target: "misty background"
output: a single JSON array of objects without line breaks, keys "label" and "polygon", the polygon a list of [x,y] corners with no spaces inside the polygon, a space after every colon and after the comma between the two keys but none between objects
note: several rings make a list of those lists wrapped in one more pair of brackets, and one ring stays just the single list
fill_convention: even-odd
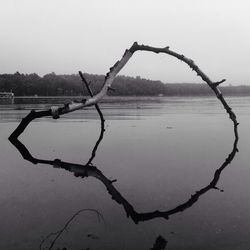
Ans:
[{"label": "misty background", "polygon": [[[148,0],[128,0],[124,1],[110,0],[103,1],[91,0],[55,0],[51,1],[45,0],[0,0],[0,28],[1,34],[0,45],[1,51],[0,64],[1,74],[8,73],[36,73],[42,76],[52,72],[59,74],[73,74],[80,70],[87,73],[104,75],[115,62],[120,59],[125,49],[129,48],[135,40],[140,43],[158,47],[170,46],[171,49],[194,60],[197,64],[212,80],[217,81],[226,77],[227,81],[224,85],[231,84],[235,85],[250,84],[249,65],[248,61],[250,38],[249,28],[250,20],[249,12],[250,4],[249,0],[192,0],[188,1],[182,0],[171,1],[167,0],[152,1]],[[139,76],[149,79],[165,82],[203,82],[186,65],[177,60],[166,55],[158,55],[146,52],[137,52],[122,71],[121,75]]]}]

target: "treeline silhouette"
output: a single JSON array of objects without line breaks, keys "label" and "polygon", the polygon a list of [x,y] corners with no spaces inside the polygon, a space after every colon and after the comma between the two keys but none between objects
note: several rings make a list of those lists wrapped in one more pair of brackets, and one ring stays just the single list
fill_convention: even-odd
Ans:
[{"label": "treeline silhouette", "polygon": [[[17,72],[13,74],[0,74],[0,92],[11,91],[17,96],[68,96],[89,95],[78,74],[66,75],[58,75],[54,73],[47,74],[42,77],[35,73],[29,74],[21,74]],[[119,96],[156,96],[160,95],[167,96],[208,96],[213,94],[209,87],[205,84],[183,83],[164,83],[160,81],[155,81],[139,77],[118,76],[115,80],[113,86],[116,91],[109,91],[108,95]],[[240,96],[245,95],[250,95],[250,86],[245,86],[221,86],[221,89],[225,95]],[[94,94],[99,92],[104,81],[105,76],[101,75],[85,74],[85,76],[91,83],[91,87]]]}]

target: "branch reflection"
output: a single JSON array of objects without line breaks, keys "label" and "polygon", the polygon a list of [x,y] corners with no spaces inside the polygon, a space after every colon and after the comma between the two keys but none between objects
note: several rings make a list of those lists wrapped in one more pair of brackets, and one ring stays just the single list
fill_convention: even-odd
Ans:
[{"label": "branch reflection", "polygon": [[[216,186],[220,178],[223,171],[231,162],[235,156],[238,151],[237,147],[238,141],[238,136],[235,137],[232,150],[220,167],[216,170],[210,183],[194,193],[186,202],[180,204],[174,208],[166,211],[157,211],[159,210],[148,212],[137,212],[131,204],[124,197],[117,189],[113,183],[117,180],[112,180],[106,177],[97,167],[92,165],[92,162],[96,155],[96,152],[103,138],[105,130],[104,125],[104,119],[101,119],[101,131],[98,139],[92,151],[91,157],[85,165],[78,164],[67,162],[61,161],[60,159],[50,160],[39,159],[32,156],[26,147],[16,138],[11,138],[10,141],[18,150],[25,160],[32,162],[34,164],[40,163],[41,164],[47,164],[52,166],[55,168],[60,168],[73,173],[76,177],[80,177],[84,178],[89,177],[93,177],[101,181],[105,186],[108,192],[114,201],[122,205],[128,217],[130,217],[136,224],[140,222],[150,220],[156,218],[162,218],[169,219],[169,217],[177,213],[180,213],[194,205],[199,199],[203,195],[212,189],[218,189]],[[234,127],[237,133],[237,126]]]}]

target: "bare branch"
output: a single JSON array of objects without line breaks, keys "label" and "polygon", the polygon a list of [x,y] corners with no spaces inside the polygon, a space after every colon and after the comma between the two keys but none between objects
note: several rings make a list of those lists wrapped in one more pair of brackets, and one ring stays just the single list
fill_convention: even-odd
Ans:
[{"label": "bare branch", "polygon": [[221,81],[215,82],[212,84],[216,87],[222,83],[226,81],[226,79],[222,79]]},{"label": "bare branch", "polygon": [[[92,91],[90,87],[90,83],[87,82],[81,71],[79,71],[79,74],[83,82],[84,82],[86,87],[88,91],[90,96],[92,97],[94,96]],[[100,117],[102,124],[105,125],[103,124],[105,121],[104,117],[100,109],[98,104],[96,102],[95,107]]]},{"label": "bare branch", "polygon": [[[111,86],[116,76],[129,60],[136,51],[147,51],[157,53],[162,53],[167,54],[176,58],[184,62],[203,79],[213,91],[222,104],[234,124],[234,130],[235,136],[239,137],[235,128],[238,124],[235,114],[225,100],[221,92],[218,88],[219,83],[214,83],[194,62],[194,61],[188,58],[181,54],[175,52],[169,49],[169,47],[159,48],[149,46],[145,45],[139,45],[136,41],[131,47],[131,48],[126,50],[121,59],[122,60],[117,61],[114,65],[106,75],[104,83],[102,88],[100,92],[94,96],[92,96],[88,99],[83,101],[82,103],[78,103],[74,102],[63,107],[59,107],[51,109],[47,111],[41,111],[45,114],[41,113],[33,112],[28,115],[29,118],[19,124],[18,128],[14,131],[10,137],[14,136],[16,137],[20,135],[31,121],[39,117],[47,116],[51,116],[54,118],[59,118],[59,116],[85,107],[94,105],[98,103],[107,93]],[[220,83],[224,82],[224,79],[220,82]],[[88,84],[85,83],[87,87]]]},{"label": "bare branch", "polygon": [[[129,50],[126,50],[121,60],[117,62],[114,66],[110,68],[110,72],[108,72],[106,76],[105,81],[103,88],[100,93],[96,96],[97,99],[101,98],[107,90],[108,87],[110,87],[114,79],[117,74],[125,65],[131,57],[136,51],[148,51],[156,53],[164,53],[172,56],[186,63],[191,69],[197,73],[197,75],[201,77],[203,81],[205,81],[208,85],[214,92],[216,96],[220,101],[234,124],[234,132],[236,137],[238,138],[238,133],[236,128],[235,130],[235,126],[238,126],[238,122],[235,114],[225,100],[221,92],[217,87],[219,84],[213,82],[194,62],[194,61],[188,58],[181,54],[179,54],[169,49],[169,47],[159,48],[149,46],[145,45],[139,45],[136,41]],[[224,78],[220,83],[225,82]]]},{"label": "bare branch", "polygon": [[87,89],[89,93],[90,96],[93,97],[93,93],[91,89],[90,88],[90,82],[89,84],[83,75],[81,71],[78,72]]},{"label": "bare branch", "polygon": [[[91,156],[86,164],[86,165],[90,165],[95,157],[96,156],[96,152],[99,145],[103,138],[103,137],[105,130],[105,120],[100,108],[98,104],[95,104],[95,107],[99,115],[101,122],[101,131],[98,139],[92,151],[92,152]],[[81,71],[79,71],[79,74],[83,82],[84,82],[87,89],[91,97],[93,97],[93,93],[90,87],[90,86],[83,75]]]},{"label": "bare branch", "polygon": [[13,132],[10,136],[9,139],[18,138],[23,132],[32,120],[43,117],[48,116],[52,116],[51,108],[50,110],[42,111],[37,111],[31,110],[29,114],[25,117],[22,120],[18,126]]}]

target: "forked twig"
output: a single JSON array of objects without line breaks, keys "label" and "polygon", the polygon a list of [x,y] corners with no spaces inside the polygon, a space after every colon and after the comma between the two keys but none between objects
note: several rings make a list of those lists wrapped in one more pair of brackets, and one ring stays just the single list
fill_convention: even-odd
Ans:
[{"label": "forked twig", "polygon": [[[99,145],[103,138],[103,137],[105,130],[105,120],[101,110],[98,104],[97,103],[94,105],[99,115],[101,122],[101,131],[98,139],[92,151],[92,152],[91,156],[86,164],[86,165],[90,165],[95,157],[96,156],[96,152]],[[83,75],[81,71],[79,71],[79,74],[86,87],[88,91],[90,96],[93,97],[93,93],[90,87],[90,82],[89,84]]]},{"label": "forked twig", "polygon": [[[80,71],[79,70],[79,74],[86,87],[88,91],[90,96],[92,97],[94,96],[92,91],[90,87],[90,82],[89,84],[83,75],[84,74]],[[99,115],[102,122],[103,124],[105,121],[104,117],[99,107],[98,102],[97,104],[96,102],[95,107]]]}]

